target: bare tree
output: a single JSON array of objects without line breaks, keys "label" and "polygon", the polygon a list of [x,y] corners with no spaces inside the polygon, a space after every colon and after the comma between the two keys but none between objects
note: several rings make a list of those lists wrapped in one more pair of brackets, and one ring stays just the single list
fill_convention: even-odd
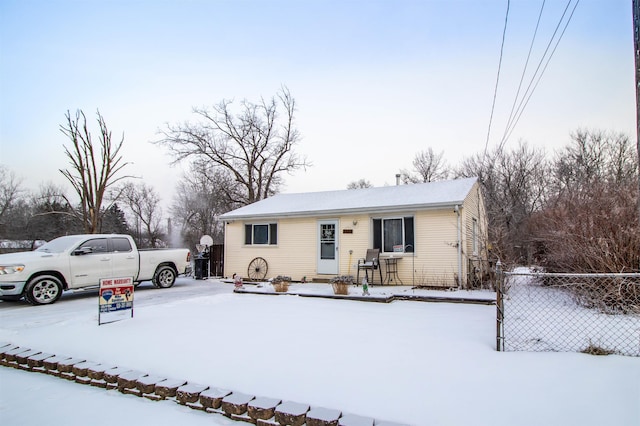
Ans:
[{"label": "bare tree", "polygon": [[100,233],[103,211],[102,206],[108,187],[129,176],[116,176],[128,163],[124,163],[119,153],[124,141],[124,135],[118,143],[112,142],[112,136],[101,114],[97,110],[97,120],[100,132],[98,148],[94,147],[92,136],[87,126],[87,121],[83,111],[78,110],[73,118],[67,110],[65,126],[61,124],[60,129],[71,141],[71,148],[65,146],[65,152],[71,164],[71,169],[61,169],[60,171],[72,185],[75,191],[80,198],[80,215],[83,221],[86,233]]},{"label": "bare tree", "polygon": [[539,246],[538,259],[547,270],[555,272],[598,272],[602,273],[621,272],[637,272],[640,261],[640,235],[636,208],[638,195],[638,190],[634,182],[627,182],[618,186],[608,183],[596,183],[582,191],[579,197],[563,193],[554,203],[532,217],[530,227],[533,235]]},{"label": "bare tree", "polygon": [[11,171],[3,165],[0,165],[0,227],[5,223],[5,219],[9,212],[15,205],[18,199],[20,198],[23,191],[21,187],[21,179],[18,178],[13,171]]},{"label": "bare tree", "polygon": [[69,204],[64,192],[63,188],[52,183],[48,183],[40,186],[39,190],[30,197],[30,217],[27,225],[26,234],[29,238],[49,240],[64,235],[81,232],[83,228],[78,216],[75,208]]},{"label": "bare tree", "polygon": [[206,159],[233,176],[242,189],[240,193],[228,193],[233,202],[245,205],[265,198],[277,192],[282,182],[282,175],[310,165],[306,160],[299,157],[294,150],[300,139],[300,135],[294,124],[295,101],[287,88],[283,87],[279,93],[268,101],[262,99],[260,103],[252,103],[246,100],[242,101],[238,112],[233,110],[233,100],[224,100],[211,108],[194,108],[193,112],[198,116],[199,122],[174,125],[168,125],[166,130],[162,131],[164,138],[156,143],[166,146],[174,156],[174,163],[187,159]]},{"label": "bare tree", "polygon": [[625,134],[595,130],[579,130],[571,135],[571,143],[558,153],[553,165],[553,182],[545,209],[534,216],[530,225],[532,233],[539,246],[539,257],[545,267],[552,271],[607,272],[637,271],[640,264],[640,232],[637,214],[638,196],[638,163],[632,142]]},{"label": "bare tree", "polygon": [[608,132],[597,130],[578,130],[571,135],[571,143],[558,153],[554,163],[554,172],[556,184],[554,189],[557,194],[566,193],[576,196],[584,189],[589,189],[592,185],[600,183],[608,183],[620,185],[636,181],[638,174],[638,160],[634,151],[634,147],[628,136],[621,133]]},{"label": "bare tree", "polygon": [[530,238],[527,228],[527,221],[533,213],[540,210],[544,205],[549,172],[549,168],[544,151],[532,148],[521,141],[510,153],[497,149],[484,156],[480,154],[465,159],[456,175],[460,177],[468,177],[477,176],[482,184],[489,221],[489,236],[494,252],[505,261],[528,261]]},{"label": "bare tree", "polygon": [[431,147],[430,147],[425,150],[418,152],[415,156],[413,162],[413,171],[401,170],[402,179],[405,184],[410,183],[423,183],[441,180],[445,180],[449,177],[450,171],[443,157],[445,152],[441,152],[436,154]]},{"label": "bare tree", "polygon": [[28,206],[26,200],[25,192],[22,186],[22,180],[12,171],[3,165],[0,165],[0,238],[17,239],[21,239],[24,228],[28,220]]},{"label": "bare tree", "polygon": [[373,187],[372,183],[364,178],[357,181],[350,182],[347,186],[347,189],[358,189],[369,188]]},{"label": "bare tree", "polygon": [[238,186],[229,172],[215,167],[210,163],[200,161],[192,164],[189,172],[184,175],[178,184],[177,193],[172,204],[171,213],[177,225],[181,226],[181,236],[190,247],[194,247],[203,235],[211,235],[215,244],[221,244],[223,240],[223,228],[222,223],[218,221],[217,216],[240,206],[227,197],[237,191],[233,188]]},{"label": "bare tree", "polygon": [[[162,238],[163,234],[161,226],[162,220],[162,209],[160,205],[160,198],[156,191],[150,186],[142,182],[135,184],[129,181],[122,188],[120,197],[132,214],[134,218],[137,242],[140,247],[148,245],[155,249],[158,243]],[[143,235],[147,242],[143,241]]]}]

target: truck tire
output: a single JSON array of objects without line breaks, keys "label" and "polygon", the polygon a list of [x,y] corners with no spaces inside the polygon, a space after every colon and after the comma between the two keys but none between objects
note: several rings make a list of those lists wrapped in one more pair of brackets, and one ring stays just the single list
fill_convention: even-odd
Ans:
[{"label": "truck tire", "polygon": [[62,284],[59,279],[51,275],[42,275],[34,278],[27,283],[24,293],[25,298],[31,305],[40,305],[51,304],[57,301],[61,297],[63,289]]},{"label": "truck tire", "polygon": [[156,287],[161,288],[169,288],[173,286],[177,275],[175,271],[172,267],[168,266],[160,266],[156,271],[153,279],[153,283]]}]

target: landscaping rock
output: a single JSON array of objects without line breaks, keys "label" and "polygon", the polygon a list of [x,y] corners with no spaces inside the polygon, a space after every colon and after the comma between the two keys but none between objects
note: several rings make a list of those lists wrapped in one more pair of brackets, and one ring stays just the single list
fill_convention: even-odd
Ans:
[{"label": "landscaping rock", "polygon": [[275,414],[275,410],[277,406],[281,403],[280,399],[269,398],[263,397],[259,397],[254,399],[248,403],[247,407],[247,411],[250,418],[254,420],[267,420],[273,418]]},{"label": "landscaping rock", "polygon": [[157,384],[167,380],[166,378],[157,376],[147,375],[142,377],[141,377],[136,380],[136,387],[143,395],[147,394],[151,394],[155,393],[155,389]]},{"label": "landscaping rock", "polygon": [[90,385],[95,387],[106,388],[108,383],[104,380],[104,376],[105,372],[111,370],[115,368],[113,365],[101,364],[96,363],[91,365],[87,369],[87,374],[90,381],[89,382]]},{"label": "landscaping rock", "polygon": [[227,417],[234,418],[238,416],[244,415],[247,411],[248,403],[256,397],[249,395],[237,392],[235,392],[223,398],[221,405],[222,409]]},{"label": "landscaping rock", "polygon": [[275,419],[280,425],[295,426],[302,426],[306,420],[306,414],[309,410],[309,405],[287,401],[277,407],[275,413]]},{"label": "landscaping rock", "polygon": [[75,380],[75,375],[73,372],[73,365],[84,362],[86,360],[79,358],[70,358],[68,359],[59,361],[57,364],[58,377],[61,377],[70,380]]},{"label": "landscaping rock", "polygon": [[56,376],[59,376],[58,365],[59,362],[62,362],[73,359],[70,356],[64,356],[57,355],[43,360],[43,365],[45,373]]},{"label": "landscaping rock", "polygon": [[76,364],[72,366],[72,371],[75,376],[75,381],[82,384],[88,384],[92,381],[88,374],[90,368],[94,367],[97,363],[87,361]]},{"label": "landscaping rock", "polygon": [[176,397],[179,404],[186,405],[189,403],[197,403],[200,393],[209,388],[209,386],[192,383],[187,383],[177,389]]},{"label": "landscaping rock", "polygon": [[9,364],[15,364],[16,362],[16,356],[19,354],[31,350],[28,348],[21,347],[17,346],[13,346],[15,347],[11,348],[5,352],[4,353],[4,360]]},{"label": "landscaping rock", "polygon": [[41,353],[41,351],[35,350],[30,350],[32,349],[16,354],[15,357],[16,367],[20,368],[24,370],[28,370],[29,369],[28,364],[28,358],[31,356],[36,355]]},{"label": "landscaping rock", "polygon": [[351,414],[345,414],[339,419],[338,426],[374,426],[374,419],[362,416]]},{"label": "landscaping rock", "polygon": [[331,409],[319,407],[313,408],[306,414],[306,426],[338,426],[338,421],[341,415],[341,411],[335,409]]},{"label": "landscaping rock", "polygon": [[106,383],[106,389],[116,389],[118,385],[118,379],[119,375],[129,372],[131,369],[123,367],[115,367],[104,371],[103,375],[103,379]]},{"label": "landscaping rock", "polygon": [[79,358],[66,358],[68,359],[61,360],[57,362],[57,370],[62,373],[73,373],[73,365],[85,362],[85,359]]},{"label": "landscaping rock", "polygon": [[44,372],[44,362],[45,360],[54,356],[53,354],[45,353],[42,352],[31,356],[27,359],[27,364],[30,370]]},{"label": "landscaping rock", "polygon": [[209,411],[220,410],[222,404],[222,400],[227,396],[231,394],[231,391],[225,389],[215,388],[211,388],[204,391],[200,394],[199,400],[201,404],[205,409]]},{"label": "landscaping rock", "polygon": [[19,347],[18,346],[11,344],[3,344],[3,345],[0,349],[0,365],[6,366],[10,366],[7,360],[6,359],[6,353],[15,349]]},{"label": "landscaping rock", "polygon": [[147,374],[140,371],[134,370],[129,371],[119,375],[117,381],[117,387],[119,391],[126,394],[130,394],[138,396],[141,396],[141,392],[137,388],[137,380],[142,377],[146,376]]},{"label": "landscaping rock", "polygon": [[188,383],[184,380],[168,379],[158,384],[157,383],[155,391],[156,395],[161,399],[173,398],[176,397],[178,389]]}]

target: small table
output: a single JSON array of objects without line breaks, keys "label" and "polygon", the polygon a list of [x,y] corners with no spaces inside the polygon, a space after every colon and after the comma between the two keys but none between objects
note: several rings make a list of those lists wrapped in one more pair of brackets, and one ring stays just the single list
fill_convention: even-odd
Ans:
[{"label": "small table", "polygon": [[398,258],[390,257],[388,258],[384,258],[386,275],[385,281],[387,284],[391,282],[395,279],[403,285],[403,283],[397,274],[398,270],[397,265]]}]

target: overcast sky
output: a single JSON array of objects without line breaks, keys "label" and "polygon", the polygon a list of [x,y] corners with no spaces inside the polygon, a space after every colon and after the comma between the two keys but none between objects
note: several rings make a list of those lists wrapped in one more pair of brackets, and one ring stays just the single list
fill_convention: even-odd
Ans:
[{"label": "overcast sky", "polygon": [[[340,1],[300,0],[173,1],[129,0],[124,1],[0,0],[0,162],[19,175],[30,190],[47,181],[66,184],[58,169],[69,167],[62,145],[69,143],[59,129],[67,110],[83,109],[94,126],[98,108],[117,139],[124,133],[124,158],[134,164],[125,169],[156,188],[164,199],[171,198],[182,167],[170,167],[165,150],[150,143],[164,125],[194,118],[191,107],[210,106],[224,99],[259,101],[260,97],[270,98],[285,84],[297,101],[297,125],[303,137],[298,149],[314,166],[286,177],[283,192],[345,189],[348,183],[363,178],[378,186],[394,184],[397,171],[409,167],[416,152],[431,147],[451,164],[485,149],[498,66],[507,0]],[[579,128],[614,130],[635,138],[635,100],[631,0],[581,0],[559,44],[506,146],[512,147],[522,140],[551,152],[569,143],[571,133]],[[521,79],[543,0],[513,0],[510,5],[501,72],[488,147],[493,148],[502,138]],[[566,0],[546,0],[520,96],[526,90],[567,4]],[[555,40],[577,1],[572,0]]]}]

